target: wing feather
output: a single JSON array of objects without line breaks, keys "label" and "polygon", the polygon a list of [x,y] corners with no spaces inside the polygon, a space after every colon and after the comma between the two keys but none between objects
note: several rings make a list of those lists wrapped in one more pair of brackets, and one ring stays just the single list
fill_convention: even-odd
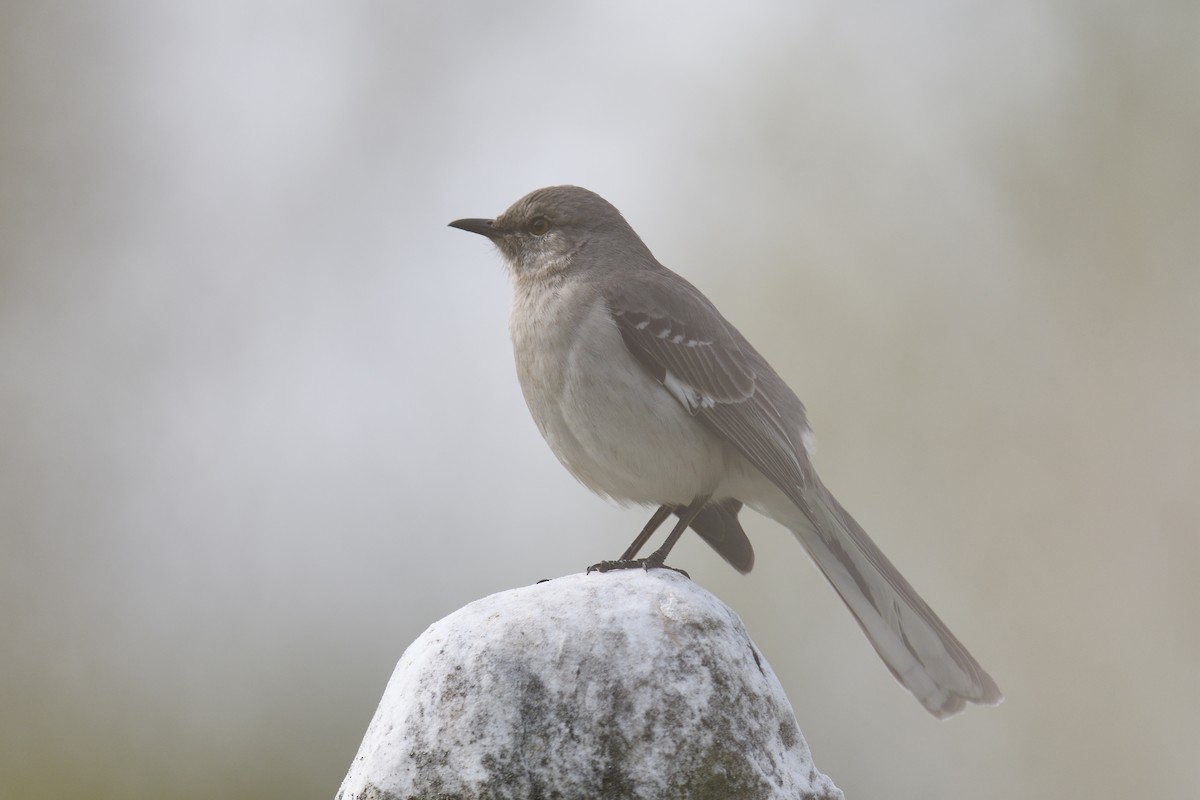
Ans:
[{"label": "wing feather", "polygon": [[[674,275],[675,283],[669,287],[650,280],[620,287],[605,298],[622,338],[632,355],[694,415],[726,440],[801,507],[807,506],[802,491],[815,482],[805,449],[797,446],[807,428],[802,404],[762,358],[698,291]],[[782,404],[791,414],[780,410]]]}]

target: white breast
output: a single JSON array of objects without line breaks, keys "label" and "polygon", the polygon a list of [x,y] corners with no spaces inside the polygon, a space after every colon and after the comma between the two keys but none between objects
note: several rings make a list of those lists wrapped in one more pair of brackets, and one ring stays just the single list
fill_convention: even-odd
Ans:
[{"label": "white breast", "polygon": [[602,298],[588,285],[535,284],[515,286],[511,330],[519,380],[533,418],[554,453],[577,479],[594,491],[623,502],[683,504],[716,490],[730,460],[737,458],[636,361],[628,351]]}]

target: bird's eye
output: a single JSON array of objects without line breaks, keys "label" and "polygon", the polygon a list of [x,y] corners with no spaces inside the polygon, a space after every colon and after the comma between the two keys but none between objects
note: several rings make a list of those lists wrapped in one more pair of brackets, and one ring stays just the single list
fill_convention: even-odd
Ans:
[{"label": "bird's eye", "polygon": [[551,227],[550,221],[544,217],[540,216],[533,219],[529,225],[529,231],[535,235],[539,236],[543,235],[549,231]]}]

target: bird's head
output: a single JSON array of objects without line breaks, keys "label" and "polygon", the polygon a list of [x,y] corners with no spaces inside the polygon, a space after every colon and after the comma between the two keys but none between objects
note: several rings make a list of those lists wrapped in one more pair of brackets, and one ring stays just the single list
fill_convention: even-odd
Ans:
[{"label": "bird's head", "polygon": [[[468,218],[450,222],[450,226],[486,236],[499,248],[516,279],[544,277],[580,269],[584,262],[589,270],[602,269],[616,258],[627,264],[649,256],[648,250],[617,209],[597,194],[583,188],[567,185],[538,189],[521,198],[495,219]],[[578,258],[583,252],[589,254],[587,259]]]}]

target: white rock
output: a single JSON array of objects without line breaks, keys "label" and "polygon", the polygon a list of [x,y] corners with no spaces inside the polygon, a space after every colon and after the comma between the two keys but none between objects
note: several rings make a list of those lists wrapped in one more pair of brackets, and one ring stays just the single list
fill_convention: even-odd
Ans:
[{"label": "white rock", "polygon": [[494,595],[472,603],[431,626],[403,653],[338,795],[338,800],[433,798],[647,798],[841,798],[841,792],[817,770],[781,686],[733,611],[685,577],[666,570],[628,570],[571,576]]}]

